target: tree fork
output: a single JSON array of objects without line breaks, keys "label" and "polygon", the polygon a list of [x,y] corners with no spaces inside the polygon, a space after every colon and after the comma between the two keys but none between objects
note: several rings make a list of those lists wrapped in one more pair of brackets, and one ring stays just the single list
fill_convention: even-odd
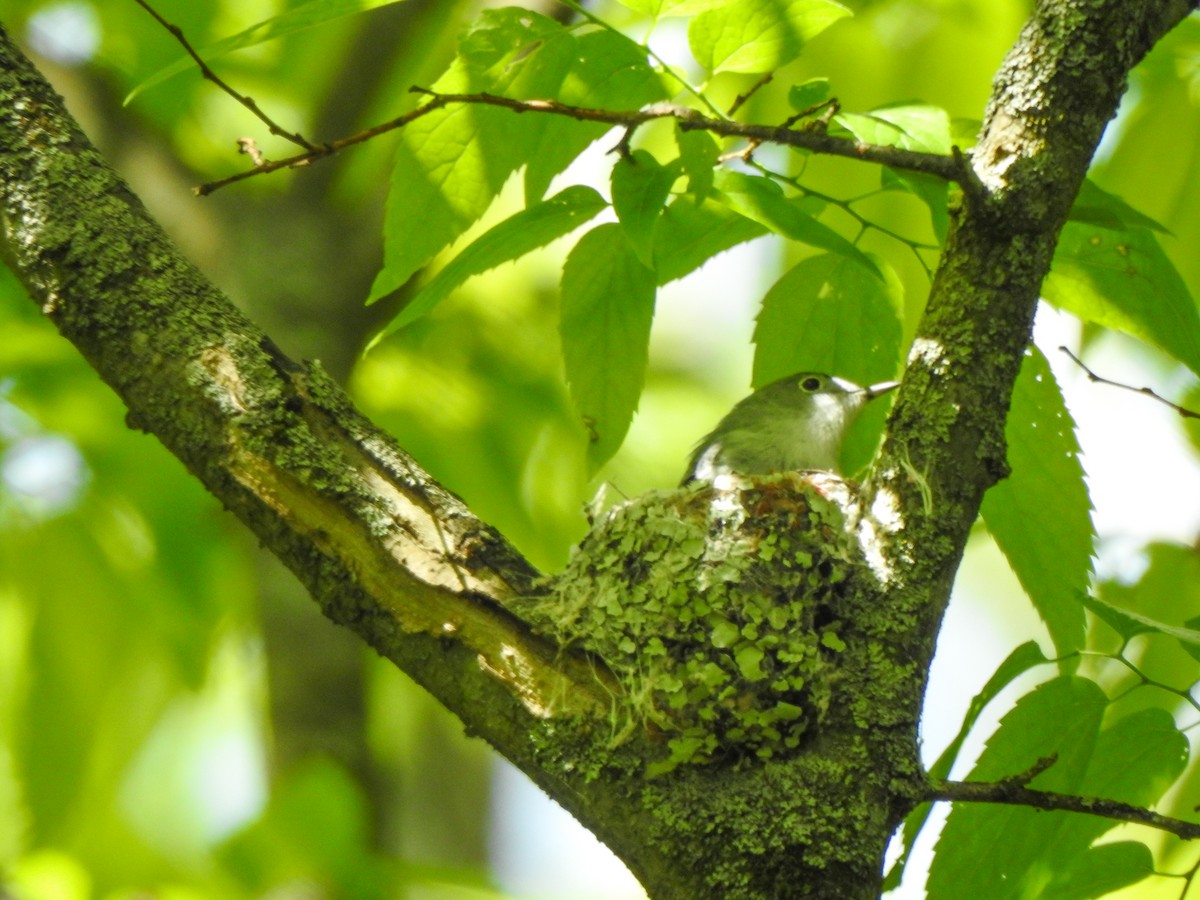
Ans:
[{"label": "tree fork", "polygon": [[[40,76],[0,31],[0,198],[6,257],[42,310],[129,406],[131,425],[152,432],[298,575],[330,617],[345,624],[410,674],[598,834],[629,864],[654,897],[870,897],[879,893],[881,857],[895,825],[929,791],[918,762],[916,732],[928,666],[955,571],[984,491],[1004,473],[1004,417],[1053,247],[1106,122],[1114,115],[1128,70],[1196,4],[1179,0],[1128,4],[1114,0],[1047,0],[1039,4],[1000,72],[972,164],[985,193],[973,190],[960,203],[879,459],[863,488],[863,508],[887,511],[894,526],[881,535],[872,578],[853,578],[836,611],[847,624],[842,673],[828,718],[804,750],[789,758],[737,765],[682,766],[651,781],[611,771],[588,774],[567,765],[580,745],[596,748],[595,728],[611,701],[596,661],[561,653],[509,611],[514,599],[532,592],[536,573],[510,546],[358,414],[318,366],[292,363],[182,258],[122,182],[107,168]],[[613,758],[646,759],[659,748],[638,733]]]}]

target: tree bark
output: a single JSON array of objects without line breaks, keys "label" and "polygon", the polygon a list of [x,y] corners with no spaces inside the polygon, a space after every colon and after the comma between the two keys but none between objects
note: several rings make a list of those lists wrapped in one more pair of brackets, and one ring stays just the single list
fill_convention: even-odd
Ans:
[{"label": "tree bark", "polygon": [[1162,35],[1196,6],[1186,0],[1047,0],[1039,5],[998,74],[967,187],[957,201],[951,231],[879,458],[850,511],[863,509],[858,558],[826,612],[841,625],[837,671],[820,724],[794,754],[680,765],[655,778],[644,778],[642,764],[662,754],[661,735],[640,728],[612,747],[613,683],[602,661],[558,647],[516,614],[545,589],[530,564],[357,411],[317,363],[294,363],[186,262],[78,129],[36,70],[0,31],[0,200],[5,258],[43,311],[126,403],[130,426],[152,433],[305,584],[328,617],[350,628],[415,679],[578,817],[625,860],[655,897],[873,897],[880,891],[882,854],[895,827],[928,788],[918,757],[917,728],[927,671],[955,572],[985,490],[1005,473],[1004,418],[1055,243],[1106,123],[1114,115],[1129,71]]}]

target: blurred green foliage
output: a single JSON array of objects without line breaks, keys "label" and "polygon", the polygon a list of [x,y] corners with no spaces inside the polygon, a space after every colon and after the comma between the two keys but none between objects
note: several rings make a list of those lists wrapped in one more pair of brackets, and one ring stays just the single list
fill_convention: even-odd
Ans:
[{"label": "blurred green foliage", "polygon": [[[369,340],[404,310],[418,282],[545,193],[569,157],[542,158],[544,135],[515,150],[455,231],[390,271],[398,235],[386,199],[414,164],[404,138],[384,137],[312,167],[253,179],[199,201],[187,189],[244,167],[233,142],[249,133],[269,158],[294,150],[190,68],[123,101],[182,54],[177,43],[133,2],[0,0],[0,21],[31,47],[96,141],[188,253],[291,354],[322,358],[373,418],[543,569],[559,568],[586,528],[582,505],[605,479],[627,494],[676,483],[689,447],[754,380],[769,380],[806,353],[863,368],[863,380],[889,377],[916,327],[945,225],[945,186],[849,161],[760,149],[757,158],[804,187],[804,197],[773,195],[744,174],[711,176],[711,162],[728,147],[659,122],[639,133],[639,157],[687,178],[692,195],[647,213],[662,178],[639,186],[621,173],[617,214],[637,241],[625,262],[654,264],[659,288],[644,371],[631,381],[621,358],[598,391],[630,434],[589,457],[588,431],[572,405],[562,354],[558,300],[563,242],[453,285],[429,310],[362,356]],[[311,896],[490,896],[486,847],[489,754],[412,685],[319,618],[289,576],[263,554],[153,439],[126,429],[120,404],[6,275],[0,282],[0,805],[0,886],[24,898]],[[909,140],[959,141],[981,116],[995,70],[1032,5],[1018,0],[863,0],[796,52],[739,111],[745,121],[780,122],[794,113],[791,86],[825,78],[846,111],[893,107],[892,113],[846,120],[875,140],[895,119]],[[409,85],[433,86],[454,58],[457,36],[483,5],[465,0],[406,0],[214,58],[215,69],[279,120],[315,140],[334,139],[413,108]],[[1107,268],[1082,254],[1092,233],[1133,229],[1186,320],[1200,279],[1195,139],[1200,29],[1193,20],[1170,36],[1135,73],[1125,109],[1100,151],[1093,179],[1169,229],[1167,236],[1103,203],[1080,213],[1061,274]],[[1089,739],[1153,733],[1169,744],[1161,710],[1200,715],[1184,695],[1198,675],[1195,660],[1168,633],[1151,630],[1126,641],[1092,619],[1085,639],[1070,618],[1062,645],[1107,653],[1082,667],[1116,702],[1062,679],[1027,697],[1006,723],[1076,708],[1058,693],[1086,693]],[[759,319],[759,356],[751,363],[754,307],[787,272],[846,268],[858,278],[876,262],[884,272],[869,332],[818,350],[788,346],[789,314],[770,304]],[[1144,577],[1101,584],[1107,602],[1175,626],[1194,617],[1195,551],[1175,543],[1151,547]],[[762,69],[718,42],[715,9],[697,33],[666,17],[650,33],[654,50],[699,83],[687,46],[730,60],[704,83],[705,96],[721,110],[752,89]],[[159,0],[159,10],[201,49],[301,3]],[[1032,540],[1009,520],[1008,536],[1033,553],[1039,535],[1070,518],[1074,549],[1090,538],[1086,492],[1064,517],[1046,516]],[[649,27],[634,11],[670,9],[671,3],[589,3],[588,9],[640,40]],[[1138,319],[1129,330],[1194,363],[1186,331]],[[772,231],[844,254],[839,265],[799,241],[759,240],[689,279],[703,259]],[[61,461],[39,473],[48,490],[29,493],[11,476],[21,456]],[[632,42],[593,30],[594,64],[628,59]],[[489,127],[528,135],[555,126],[495,110]],[[1159,795],[1176,761],[1166,753],[1131,791]],[[1067,308],[1096,301],[1077,278],[1046,293]],[[580,166],[607,197],[608,142]],[[1073,604],[1089,573],[1082,550],[1056,603]],[[71,60],[52,56],[69,36],[96,39],[95,53]],[[657,98],[662,85],[638,68],[631,105]],[[1177,871],[1195,865],[1194,853],[1170,840],[1158,848]],[[1187,370],[1156,349],[1154,373],[1184,384]],[[546,3],[543,38],[568,42],[552,20],[571,11]],[[1140,852],[1115,865],[1112,885],[1145,868]],[[1170,804],[1191,809],[1198,788],[1184,775]],[[945,841],[962,857],[981,852],[955,829]],[[1082,486],[1071,459],[1048,475]],[[580,148],[604,132],[594,126],[569,133]],[[860,440],[861,460],[882,423],[876,417]],[[1130,296],[1153,307],[1155,295],[1140,283]],[[508,13],[504,29],[529,28],[528,17]],[[1045,382],[1028,396],[1059,397]],[[495,266],[518,251],[486,257]]]}]

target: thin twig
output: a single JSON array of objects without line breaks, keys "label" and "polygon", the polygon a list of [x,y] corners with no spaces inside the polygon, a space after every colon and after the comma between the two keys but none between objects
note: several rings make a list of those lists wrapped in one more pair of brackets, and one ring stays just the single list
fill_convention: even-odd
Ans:
[{"label": "thin twig", "polygon": [[732,117],[753,94],[770,82],[774,76],[773,72],[768,72],[757,80],[746,93],[738,95],[728,110],[727,115]]},{"label": "thin twig", "polygon": [[1073,353],[1065,345],[1058,348],[1075,362],[1086,374],[1091,381],[1109,385],[1146,395],[1173,409],[1182,417],[1200,419],[1200,413],[1181,406],[1161,396],[1148,386],[1139,388],[1099,376],[1091,370]]},{"label": "thin twig", "polygon": [[345,148],[371,139],[379,135],[404,126],[445,105],[446,101],[436,98],[428,103],[397,118],[345,138],[325,143],[309,152],[278,160],[265,161],[260,165],[216,181],[206,183],[193,189],[196,196],[205,196],[225,186],[256,176],[286,168],[299,168],[336,153]]},{"label": "thin twig", "polygon": [[1200,838],[1200,824],[1165,816],[1144,808],[1116,801],[1028,788],[1029,772],[996,782],[963,782],[947,781],[934,784],[924,799],[931,801],[991,803],[1024,806],[1043,810],[1082,813],[1118,821],[1144,825],[1168,832],[1187,840]]},{"label": "thin twig", "polygon": [[839,101],[835,98],[830,98],[810,106],[796,113],[783,122],[783,128],[792,128],[797,122],[815,115],[818,112],[824,110],[820,116],[809,124],[810,128],[814,126],[821,128],[827,128],[829,122],[840,109]]},{"label": "thin twig", "polygon": [[298,133],[286,131],[262,111],[253,99],[238,92],[218,76],[205,62],[184,35],[182,28],[167,21],[145,0],[134,0],[144,9],[178,41],[187,53],[196,63],[203,77],[212,82],[220,89],[241,104],[266,125],[272,134],[285,139],[309,151],[314,151],[320,149]]},{"label": "thin twig", "polygon": [[571,105],[552,100],[520,100],[487,93],[461,94],[444,94],[413,86],[409,91],[431,97],[430,101],[407,114],[354,135],[324,144],[289,158],[268,162],[252,170],[200,186],[195,193],[203,195],[240,180],[280,169],[302,166],[388,131],[397,129],[447,104],[485,105],[505,108],[517,113],[549,114],[633,129],[655,119],[674,118],[682,130],[703,130],[725,137],[741,137],[753,141],[797,147],[933,175],[953,182],[962,176],[961,170],[952,157],[888,146],[868,144],[824,133],[823,129],[807,128],[796,129],[733,122],[708,117],[691,108],[667,103],[652,104],[637,110],[608,110]]}]

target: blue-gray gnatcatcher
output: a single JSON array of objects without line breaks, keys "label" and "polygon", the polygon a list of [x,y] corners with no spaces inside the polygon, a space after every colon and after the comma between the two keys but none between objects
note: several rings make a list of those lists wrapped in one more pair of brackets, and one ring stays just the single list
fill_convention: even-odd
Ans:
[{"label": "blue-gray gnatcatcher", "polygon": [[711,482],[721,474],[755,475],[797,470],[839,471],[839,455],[845,434],[869,401],[898,387],[900,382],[883,382],[864,388],[846,380],[819,373],[803,372],[781,379],[759,389],[738,403],[698,445],[691,458],[682,485],[702,481]]}]

